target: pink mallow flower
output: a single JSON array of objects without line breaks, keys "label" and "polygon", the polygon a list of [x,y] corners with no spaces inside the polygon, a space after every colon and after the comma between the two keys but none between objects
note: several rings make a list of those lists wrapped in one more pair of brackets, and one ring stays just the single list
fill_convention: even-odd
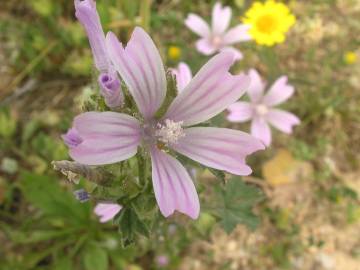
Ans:
[{"label": "pink mallow flower", "polygon": [[232,14],[231,8],[227,6],[223,7],[218,1],[214,6],[212,12],[212,20],[211,27],[198,15],[190,13],[185,20],[185,24],[188,28],[201,37],[196,43],[196,47],[199,52],[205,55],[210,55],[220,51],[232,51],[235,55],[235,59],[239,61],[242,57],[242,53],[231,45],[241,42],[248,41],[252,38],[248,33],[250,26],[242,24],[240,24],[228,30]]},{"label": "pink mallow flower", "polygon": [[[249,83],[248,75],[231,75],[228,71],[234,60],[233,54],[229,52],[223,52],[213,57],[196,75],[187,86],[172,102],[164,115],[160,119],[154,116],[165,99],[167,86],[164,67],[158,51],[150,36],[141,28],[136,27],[126,47],[121,44],[113,33],[109,33],[106,39],[109,52],[114,65],[127,85],[130,93],[134,99],[141,114],[140,119],[122,113],[110,112],[88,112],[81,114],[74,119],[72,137],[76,133],[81,139],[72,138],[69,152],[71,157],[77,162],[88,165],[101,165],[119,162],[133,157],[137,152],[139,146],[144,147],[151,157],[152,169],[152,179],[155,196],[161,212],[166,217],[170,216],[176,210],[189,216],[194,219],[198,217],[200,209],[198,196],[193,182],[189,174],[179,161],[169,154],[169,150],[173,150],[206,166],[225,171],[238,175],[247,175],[251,173],[251,169],[245,162],[246,156],[265,147],[260,141],[247,133],[231,129],[208,127],[191,127],[206,121],[221,112],[236,101],[244,92]],[[75,146],[76,141],[81,142]]]},{"label": "pink mallow flower", "polygon": [[122,206],[118,204],[114,203],[107,202],[105,203],[98,203],[94,209],[94,213],[98,216],[99,216],[100,220],[101,223],[105,223],[110,220],[114,218],[117,213],[119,213],[122,208]]},{"label": "pink mallow flower", "polygon": [[232,122],[245,122],[252,119],[251,128],[251,134],[262,141],[267,146],[269,146],[271,142],[271,131],[269,125],[270,124],[279,130],[285,133],[290,134],[294,125],[298,125],[300,122],[299,118],[292,113],[274,108],[274,106],[281,104],[293,95],[295,88],[287,83],[288,79],[285,75],[277,79],[266,94],[264,94],[265,84],[261,79],[257,71],[252,68],[248,73],[251,79],[251,84],[247,91],[251,102],[240,101],[233,104],[228,107],[229,114],[226,118]]},{"label": "pink mallow flower", "polygon": [[96,9],[96,4],[94,0],[75,0],[75,16],[83,26],[87,33],[92,51],[96,67],[100,73],[98,80],[101,90],[101,94],[104,98],[106,105],[110,108],[114,109],[122,106],[123,100],[123,95],[121,89],[121,83],[111,62],[105,42],[105,35],[102,28],[99,16]]},{"label": "pink mallow flower", "polygon": [[192,73],[190,68],[186,63],[182,62],[180,62],[177,68],[174,68],[170,69],[173,75],[175,76],[177,84],[177,88],[178,92],[182,91],[188,85],[192,78]]}]

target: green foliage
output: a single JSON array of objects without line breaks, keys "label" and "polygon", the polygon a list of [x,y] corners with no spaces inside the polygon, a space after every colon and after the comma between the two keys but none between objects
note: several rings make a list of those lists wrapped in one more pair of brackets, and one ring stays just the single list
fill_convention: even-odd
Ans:
[{"label": "green foliage", "polygon": [[252,212],[255,205],[264,198],[262,192],[256,187],[245,184],[240,177],[234,177],[227,182],[227,183],[224,187],[217,185],[215,190],[217,195],[213,209],[215,215],[220,218],[220,224],[227,233],[231,233],[238,224],[244,224],[254,230],[259,223],[259,218]]},{"label": "green foliage", "polygon": [[89,204],[79,204],[72,195],[72,194],[67,191],[60,189],[56,179],[48,176],[35,175],[25,171],[20,177],[21,181],[21,188],[26,199],[35,206],[42,210],[47,215],[51,217],[60,217],[68,223],[80,225],[88,222],[90,218],[90,209]]},{"label": "green foliage", "polygon": [[11,116],[9,112],[4,110],[1,110],[0,113],[0,138],[8,139],[12,137],[16,131],[17,123],[16,118]]},{"label": "green foliage", "polygon": [[84,262],[84,266],[86,270],[107,270],[108,268],[108,255],[104,249],[100,247],[99,247],[98,243],[91,243],[85,248],[83,258]]}]

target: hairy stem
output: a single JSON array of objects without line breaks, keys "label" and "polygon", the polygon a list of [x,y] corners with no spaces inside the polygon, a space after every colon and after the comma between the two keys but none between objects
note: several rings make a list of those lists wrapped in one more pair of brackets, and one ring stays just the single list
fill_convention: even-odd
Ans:
[{"label": "hairy stem", "polygon": [[97,168],[70,161],[64,160],[62,161],[52,161],[51,163],[56,171],[60,171],[63,174],[72,182],[77,182],[80,180],[80,176],[82,176],[90,181],[102,186],[109,186],[114,178],[115,176],[101,168]]}]

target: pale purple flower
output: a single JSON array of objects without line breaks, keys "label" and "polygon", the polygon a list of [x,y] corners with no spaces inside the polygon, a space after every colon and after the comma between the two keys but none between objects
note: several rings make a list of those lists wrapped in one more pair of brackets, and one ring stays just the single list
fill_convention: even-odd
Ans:
[{"label": "pale purple flower", "polygon": [[161,267],[165,267],[169,264],[169,260],[168,256],[164,255],[159,255],[158,257],[157,255],[155,259],[157,266]]},{"label": "pale purple flower", "polygon": [[170,69],[173,75],[175,76],[177,84],[177,88],[178,92],[182,91],[188,84],[191,81],[192,77],[192,73],[190,68],[186,63],[182,62],[180,62],[177,68],[174,68]]},{"label": "pale purple flower", "polygon": [[199,15],[190,13],[185,20],[185,25],[200,37],[196,44],[196,47],[199,52],[206,55],[210,55],[220,51],[232,51],[235,55],[235,59],[238,60],[242,58],[242,53],[233,47],[233,45],[240,42],[248,41],[252,38],[248,35],[249,25],[240,24],[232,28],[228,29],[231,20],[232,12],[231,8],[227,6],[223,7],[218,1],[214,6],[212,12],[212,22],[210,27]]},{"label": "pale purple flower", "polygon": [[135,155],[139,146],[144,147],[150,155],[152,163],[152,179],[155,196],[162,214],[166,217],[170,216],[176,210],[189,216],[194,219],[198,217],[200,209],[198,196],[193,182],[186,169],[171,155],[164,150],[171,149],[207,166],[239,175],[247,175],[251,173],[251,168],[246,165],[245,159],[247,155],[264,148],[263,144],[259,140],[248,134],[240,131],[223,128],[205,127],[190,127],[208,120],[221,112],[236,101],[244,93],[249,81],[248,75],[231,75],[228,71],[234,60],[233,53],[223,52],[215,56],[200,70],[183,91],[173,100],[164,116],[158,119],[154,116],[165,99],[167,85],[164,67],[158,51],[151,38],[142,28],[136,27],[125,49],[112,32],[107,35],[107,46],[115,67],[127,85],[129,90],[135,101],[142,116],[140,120],[125,114],[113,112],[86,112],[74,118],[73,127],[81,137],[82,142],[75,147],[70,148],[70,155],[75,161],[88,165],[101,165],[114,163],[128,159]]},{"label": "pale purple flower", "polygon": [[123,102],[123,95],[121,89],[121,83],[112,64],[105,42],[105,35],[101,25],[101,21],[96,9],[96,4],[94,0],[75,0],[75,16],[80,21],[87,33],[92,51],[96,67],[100,73],[98,80],[101,89],[101,93],[105,100],[106,105],[110,108],[114,109],[120,107]]},{"label": "pale purple flower", "polygon": [[277,79],[267,92],[266,95],[264,92],[266,84],[261,80],[260,76],[256,70],[252,69],[248,72],[251,79],[251,84],[247,91],[251,102],[240,101],[233,104],[228,107],[229,113],[227,119],[232,122],[245,122],[252,119],[251,128],[251,134],[263,141],[266,146],[269,146],[271,142],[271,132],[269,124],[281,131],[288,134],[292,133],[293,126],[298,125],[300,122],[299,118],[293,114],[279,109],[274,108],[274,106],[281,104],[293,95],[295,88],[287,83],[288,79],[285,75]]},{"label": "pale purple flower", "polygon": [[68,130],[66,134],[64,134],[61,136],[66,145],[71,149],[71,148],[75,147],[81,143],[82,141],[82,140],[76,129],[72,128]]},{"label": "pale purple flower", "polygon": [[118,204],[114,203],[107,202],[105,203],[98,203],[94,209],[94,213],[100,218],[100,222],[103,223],[105,223],[110,220],[114,218],[116,214],[118,214],[122,208],[122,206]]}]

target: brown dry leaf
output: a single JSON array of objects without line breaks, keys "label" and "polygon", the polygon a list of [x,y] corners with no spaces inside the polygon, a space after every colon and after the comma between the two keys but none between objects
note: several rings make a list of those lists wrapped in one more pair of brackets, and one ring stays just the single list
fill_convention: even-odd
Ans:
[{"label": "brown dry leaf", "polygon": [[313,168],[311,164],[307,162],[296,160],[287,149],[280,149],[273,158],[265,163],[262,167],[262,172],[263,176],[268,183],[272,186],[277,186],[292,183],[305,177],[311,174],[313,170]]}]

